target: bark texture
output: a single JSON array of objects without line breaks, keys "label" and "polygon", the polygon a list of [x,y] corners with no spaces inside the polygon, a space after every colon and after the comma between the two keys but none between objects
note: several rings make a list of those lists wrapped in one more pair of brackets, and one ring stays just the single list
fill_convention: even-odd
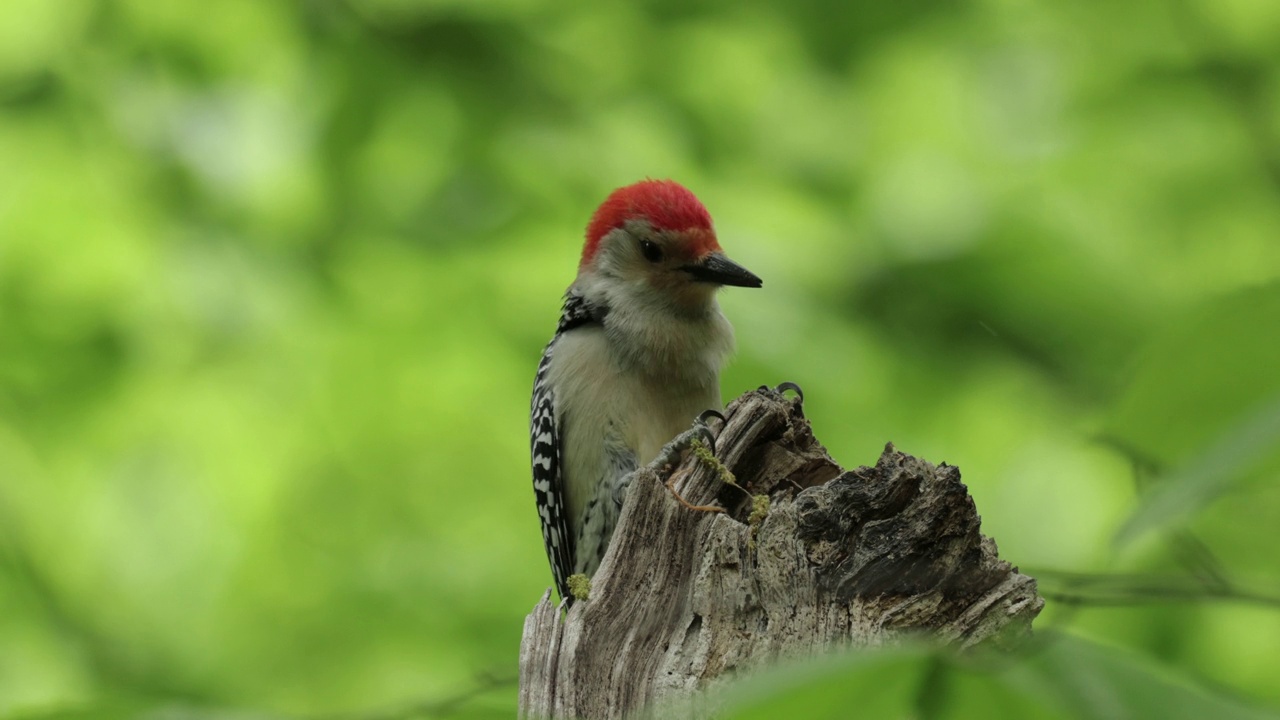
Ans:
[{"label": "bark texture", "polygon": [[[887,446],[875,466],[843,471],[815,438],[799,401],[765,388],[741,396],[728,407],[716,454],[737,481],[731,485],[715,465],[691,452],[678,467],[642,471],[631,486],[617,529],[586,601],[578,601],[563,617],[548,591],[526,619],[520,655],[520,709],[524,718],[617,718],[647,715],[699,717],[711,712],[705,692],[728,678],[780,658],[813,655],[834,647],[879,645],[905,633],[924,633],[965,648],[980,642],[1009,643],[1030,632],[1031,622],[1044,605],[1033,580],[999,558],[994,541],[980,534],[980,518],[956,467],[932,464]],[[725,513],[694,512],[678,503],[664,484],[669,480],[688,502],[723,506]],[[756,496],[769,498],[766,515]]]}]

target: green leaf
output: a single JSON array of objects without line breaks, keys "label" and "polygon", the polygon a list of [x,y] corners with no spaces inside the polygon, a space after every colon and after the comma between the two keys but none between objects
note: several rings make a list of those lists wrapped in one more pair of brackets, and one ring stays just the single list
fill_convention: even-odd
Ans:
[{"label": "green leaf", "polygon": [[1191,460],[1258,409],[1267,399],[1280,396],[1280,282],[1218,298],[1190,311],[1167,328],[1144,349],[1129,386],[1116,401],[1103,429],[1107,436],[1122,447],[1159,468],[1179,467]]},{"label": "green leaf", "polygon": [[735,720],[770,719],[780,717],[827,718],[867,717],[872,718],[980,719],[1003,718],[1160,718],[1164,720],[1261,720],[1280,716],[1208,691],[1124,649],[1102,645],[1068,634],[1042,634],[1024,653],[956,657],[948,650],[934,650],[919,645],[867,650],[815,660],[790,663],[741,680],[724,691],[726,717]]},{"label": "green leaf", "polygon": [[734,720],[771,720],[779,717],[820,718],[844,718],[854,712],[863,717],[885,718],[908,717],[913,710],[915,690],[921,683],[930,652],[922,648],[895,648],[874,652],[866,651],[805,662],[787,664],[737,683],[726,692],[727,704],[725,717]]},{"label": "green leaf", "polygon": [[1099,644],[1068,634],[1046,634],[1038,638],[1042,646],[1024,661],[1011,666],[1003,673],[1004,681],[1045,699],[1072,717],[1091,718],[1159,718],[1163,720],[1257,720],[1280,717],[1277,713],[1248,706],[1231,698],[1214,694],[1127,650]]},{"label": "green leaf", "polygon": [[1026,719],[1066,717],[1034,695],[996,675],[963,667],[945,650],[935,650],[919,644],[900,647],[862,650],[853,653],[786,665],[740,681],[729,689],[726,717],[735,720],[763,720],[781,717],[814,718],[923,718],[988,719],[996,716]]},{"label": "green leaf", "polygon": [[1265,404],[1240,425],[1229,430],[1203,453],[1154,485],[1116,535],[1116,545],[1123,547],[1149,531],[1167,527],[1190,517],[1249,473],[1280,446],[1280,395]]},{"label": "green leaf", "polygon": [[1185,521],[1233,486],[1280,468],[1280,342],[1275,342],[1280,322],[1280,282],[1219,298],[1185,315],[1147,348],[1129,387],[1116,402],[1106,426],[1106,437],[1141,463],[1156,471],[1158,479],[1115,537],[1120,547],[1151,531]]}]

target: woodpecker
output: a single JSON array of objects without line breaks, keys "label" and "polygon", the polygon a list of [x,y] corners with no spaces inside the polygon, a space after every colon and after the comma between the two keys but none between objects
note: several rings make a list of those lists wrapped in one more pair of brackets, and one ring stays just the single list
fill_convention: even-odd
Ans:
[{"label": "woodpecker", "polygon": [[762,287],[761,279],[726,256],[719,246],[709,213],[691,191],[671,180],[646,180],[615,190],[597,209],[589,223],[576,278],[566,292],[558,326],[538,365],[531,402],[531,439],[533,482],[546,550],[560,597],[570,598],[567,580],[573,574],[593,575],[605,553],[633,474],[639,467],[678,456],[700,430],[692,425],[704,410],[721,408],[719,371],[734,348],[733,330],[714,297],[721,286]]}]

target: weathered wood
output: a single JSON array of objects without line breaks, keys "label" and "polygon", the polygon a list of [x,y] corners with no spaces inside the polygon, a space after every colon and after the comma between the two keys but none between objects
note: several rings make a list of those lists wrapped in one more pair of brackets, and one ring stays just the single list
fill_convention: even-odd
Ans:
[{"label": "weathered wood", "polygon": [[[907,633],[925,633],[963,648],[985,641],[1004,643],[1026,634],[1043,605],[1034,580],[998,558],[995,542],[979,534],[980,518],[956,467],[930,464],[887,446],[875,466],[842,471],[814,436],[798,401],[762,388],[730,404],[716,453],[738,482],[728,486],[714,467],[692,454],[664,476],[645,470],[633,481],[617,528],[587,600],[578,602],[563,616],[546,593],[526,620],[520,658],[520,705],[522,718],[626,718],[661,707],[694,717],[709,713],[706,691],[732,676],[780,658],[813,655],[834,647],[880,645]],[[693,512],[677,503],[663,483],[671,476],[678,491],[692,503],[719,503],[727,513]],[[755,494],[769,497],[769,510],[762,522],[749,522]]]}]

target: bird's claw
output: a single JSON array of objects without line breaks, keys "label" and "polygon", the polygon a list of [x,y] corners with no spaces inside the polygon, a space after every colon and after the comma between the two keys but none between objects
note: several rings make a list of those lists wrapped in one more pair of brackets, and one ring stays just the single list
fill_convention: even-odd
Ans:
[{"label": "bird's claw", "polygon": [[[716,452],[715,435],[708,422],[712,418],[720,419],[721,423],[726,422],[724,415],[717,410],[709,409],[698,415],[689,429],[678,435],[664,446],[649,467],[661,473],[662,469],[669,466],[673,468],[678,465],[682,454],[693,446],[695,441],[700,442],[708,448],[713,456]],[[615,503],[621,508],[635,473],[628,473],[614,485],[612,496]]]},{"label": "bird's claw", "polygon": [[700,414],[694,421],[691,427],[678,435],[664,446],[650,467],[659,468],[678,465],[681,456],[684,452],[692,447],[695,440],[704,444],[714,455],[715,451],[715,436],[707,420],[713,417],[724,421],[724,416],[716,410],[707,410]]},{"label": "bird's claw", "polygon": [[718,410],[703,410],[694,421],[694,426],[682,433],[681,437],[696,433],[697,438],[691,437],[685,447],[692,445],[693,439],[699,439],[712,451],[712,455],[716,455],[716,437],[712,432],[712,427],[708,420],[715,418],[721,421],[721,428],[727,421]]},{"label": "bird's claw", "polygon": [[697,418],[697,422],[704,424],[707,424],[708,419],[713,417],[719,419],[723,423],[727,422],[725,416],[719,411],[713,409],[709,409],[702,412]]},{"label": "bird's claw", "polygon": [[783,395],[788,390],[794,391],[802,405],[804,401],[804,395],[800,386],[793,382],[788,381],[779,384],[773,391]]},{"label": "bird's claw", "polygon": [[[714,457],[715,451],[715,436],[708,422],[711,418],[717,418],[723,423],[726,419],[718,410],[706,410],[694,420],[691,427],[678,435],[665,445],[648,467],[661,477],[664,472],[669,472],[678,465],[684,452],[694,447],[696,443],[701,443]],[[696,505],[684,499],[674,487],[675,475],[671,474],[664,484],[668,490],[680,504],[691,510],[710,512],[725,512],[721,507]],[[621,506],[620,498],[624,498],[632,478],[629,473],[615,488],[614,497]]]},{"label": "bird's claw", "polygon": [[[686,449],[695,448],[695,453],[709,462],[720,467],[723,473],[723,467],[714,457],[716,452],[715,437],[709,424],[711,418],[718,418],[722,423],[726,422],[724,415],[715,410],[706,410],[697,417],[690,428],[682,433],[664,448],[664,456],[669,448],[672,452],[673,464]],[[670,494],[683,506],[689,510],[701,512],[724,513],[725,509],[715,506],[694,504],[685,499],[675,487],[676,475],[672,474],[666,481],[665,485]],[[704,448],[695,447],[699,442]]]}]

